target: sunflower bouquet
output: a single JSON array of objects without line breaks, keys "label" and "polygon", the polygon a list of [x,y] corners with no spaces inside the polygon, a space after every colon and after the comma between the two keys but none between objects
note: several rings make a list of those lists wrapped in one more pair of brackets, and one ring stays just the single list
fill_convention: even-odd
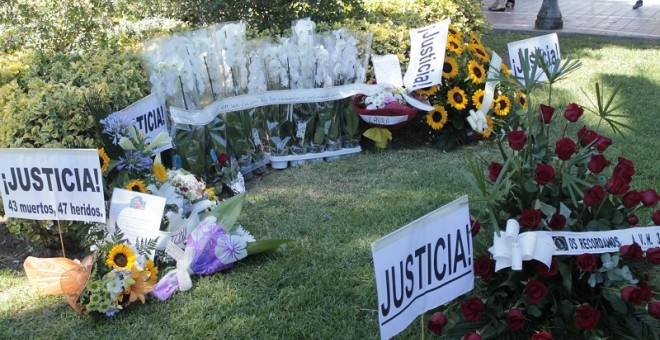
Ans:
[{"label": "sunflower bouquet", "polygon": [[[512,109],[512,99],[515,93],[511,88],[501,84],[497,85],[491,107],[480,111],[485,113],[485,129],[472,131],[473,127],[469,120],[470,116],[481,109],[485,94],[484,90],[491,59],[489,48],[485,47],[475,33],[464,34],[451,24],[449,29],[446,46],[446,52],[442,69],[442,84],[436,85],[415,91],[419,95],[427,98],[434,110],[427,112],[422,119],[426,124],[427,139],[431,142],[438,142],[442,140],[441,136],[452,135],[460,141],[466,141],[467,137],[488,138],[496,125],[505,125],[509,114]],[[506,75],[511,74],[506,65],[502,64],[501,73]]]},{"label": "sunflower bouquet", "polygon": [[96,264],[91,274],[91,278],[80,295],[78,302],[78,306],[82,312],[96,312],[111,318],[130,304],[139,300],[144,304],[146,300],[146,295],[150,293],[158,280],[158,269],[153,261],[149,257],[155,248],[156,244],[155,240],[140,240],[134,245],[129,244],[117,228],[110,241],[104,240],[96,245],[98,252]]}]

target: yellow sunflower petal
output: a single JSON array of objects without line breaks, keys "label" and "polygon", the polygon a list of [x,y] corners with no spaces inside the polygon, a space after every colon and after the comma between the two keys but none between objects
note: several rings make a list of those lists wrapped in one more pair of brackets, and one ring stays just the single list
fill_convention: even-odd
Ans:
[{"label": "yellow sunflower petal", "polygon": [[447,79],[451,79],[455,77],[458,73],[459,68],[457,62],[454,58],[450,57],[445,57],[443,65],[443,77]]},{"label": "yellow sunflower petal", "polygon": [[472,81],[472,82],[476,84],[482,84],[486,77],[486,73],[484,67],[476,61],[472,60],[471,59],[468,63],[468,69],[469,77]]},{"label": "yellow sunflower petal", "polygon": [[447,96],[448,102],[450,105],[458,110],[464,110],[468,104],[468,99],[465,93],[462,89],[458,87],[454,87],[448,92]]},{"label": "yellow sunflower petal", "polygon": [[106,260],[106,264],[110,267],[114,269],[130,269],[134,266],[136,257],[134,253],[131,248],[123,244],[119,244],[114,246],[110,251]]},{"label": "yellow sunflower petal", "polygon": [[147,190],[145,185],[143,181],[139,180],[133,180],[131,181],[125,185],[125,189],[131,191],[146,193]]},{"label": "yellow sunflower petal", "polygon": [[438,105],[434,105],[434,110],[427,112],[426,122],[432,129],[437,130],[441,129],[446,123],[448,118],[448,114],[444,107]]},{"label": "yellow sunflower petal", "polygon": [[166,168],[161,164],[159,163],[155,163],[152,168],[152,171],[156,179],[161,182],[165,182],[166,181],[168,177]]},{"label": "yellow sunflower petal", "polygon": [[495,99],[494,104],[494,110],[497,115],[505,116],[508,115],[511,107],[511,105],[510,101],[508,97],[504,95],[500,95]]},{"label": "yellow sunflower petal", "polygon": [[101,161],[101,171],[104,175],[107,172],[110,160],[107,154],[104,149],[105,148],[102,148],[98,150],[99,157]]}]

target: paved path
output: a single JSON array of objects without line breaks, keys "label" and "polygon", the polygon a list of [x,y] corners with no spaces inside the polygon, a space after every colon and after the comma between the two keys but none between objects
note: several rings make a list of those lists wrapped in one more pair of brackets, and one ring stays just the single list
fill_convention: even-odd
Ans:
[{"label": "paved path", "polygon": [[487,9],[496,0],[482,0],[486,20],[491,23],[494,30],[520,31],[544,33],[555,32],[567,34],[582,34],[623,38],[633,38],[660,43],[660,0],[644,0],[644,5],[636,10],[631,9],[636,0],[558,0],[559,7],[563,18],[563,29],[557,30],[536,30],[534,26],[537,15],[543,0],[517,0],[514,10],[508,9],[504,12],[492,12]]}]

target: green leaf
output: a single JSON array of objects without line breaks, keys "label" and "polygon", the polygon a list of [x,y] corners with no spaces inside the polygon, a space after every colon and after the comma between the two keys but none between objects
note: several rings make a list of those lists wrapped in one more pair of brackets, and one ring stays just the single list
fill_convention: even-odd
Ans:
[{"label": "green leaf", "polygon": [[550,216],[557,212],[556,208],[537,199],[534,203],[534,208],[537,209],[541,210],[546,216]]},{"label": "green leaf", "polygon": [[628,312],[627,306],[620,296],[619,294],[616,294],[610,291],[604,290],[603,291],[602,295],[608,302],[609,300],[610,304],[615,311],[623,314]]},{"label": "green leaf", "polygon": [[246,248],[249,255],[252,255],[273,250],[277,248],[281,245],[293,241],[289,239],[271,239],[269,240],[262,240],[248,243]]},{"label": "green leaf", "polygon": [[564,288],[569,293],[567,294],[571,294],[573,285],[572,278],[572,274],[570,265],[565,263],[561,261],[557,261],[559,270],[562,277],[562,281]]},{"label": "green leaf", "polygon": [[217,223],[221,225],[226,230],[229,232],[233,230],[238,217],[242,208],[244,202],[245,196],[245,192],[240,194],[232,197],[221,203],[215,208],[211,211],[201,215],[199,219],[203,219],[209,216],[213,216],[217,219]]},{"label": "green leaf", "polygon": [[531,306],[527,307],[526,311],[529,315],[539,318],[537,317],[541,317],[543,312],[542,311],[537,305],[529,305]]}]

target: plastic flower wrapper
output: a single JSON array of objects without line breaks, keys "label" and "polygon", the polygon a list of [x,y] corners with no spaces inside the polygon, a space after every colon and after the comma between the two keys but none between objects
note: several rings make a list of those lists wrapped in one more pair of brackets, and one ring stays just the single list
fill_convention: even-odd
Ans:
[{"label": "plastic flower wrapper", "polygon": [[154,287],[154,295],[161,300],[166,300],[177,290],[188,290],[193,286],[189,274],[207,275],[232,268],[236,262],[246,257],[257,253],[275,249],[289,240],[276,240],[256,241],[252,235],[236,223],[244,201],[244,194],[240,194],[229,199],[219,205],[204,218],[188,237],[184,250],[170,244],[170,254],[177,259],[176,269],[166,274]]},{"label": "plastic flower wrapper", "polygon": [[[293,142],[293,124],[290,118],[292,112],[293,106],[289,104],[281,104],[277,105],[271,105],[266,107],[265,117],[271,152],[275,156],[283,156],[287,155],[289,151],[289,147]],[[262,47],[262,52],[264,57],[267,80],[267,90],[280,90],[289,89],[290,85],[288,68],[289,64],[286,50],[287,46],[287,39],[281,39],[277,42],[267,42]]]}]

